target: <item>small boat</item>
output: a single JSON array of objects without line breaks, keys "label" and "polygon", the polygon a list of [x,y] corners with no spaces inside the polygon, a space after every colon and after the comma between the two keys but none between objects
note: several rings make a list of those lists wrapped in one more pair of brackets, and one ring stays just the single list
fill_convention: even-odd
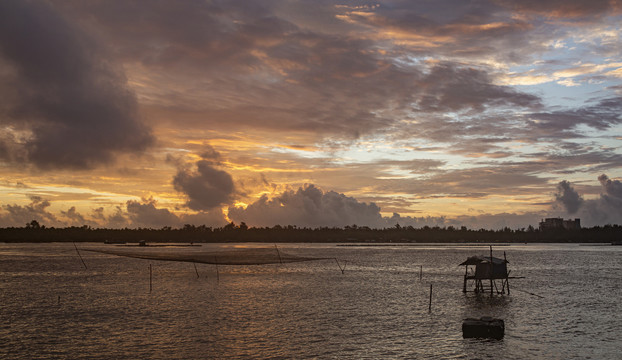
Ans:
[{"label": "small boat", "polygon": [[108,239],[104,241],[104,244],[126,244],[126,241],[118,240],[112,240]]}]

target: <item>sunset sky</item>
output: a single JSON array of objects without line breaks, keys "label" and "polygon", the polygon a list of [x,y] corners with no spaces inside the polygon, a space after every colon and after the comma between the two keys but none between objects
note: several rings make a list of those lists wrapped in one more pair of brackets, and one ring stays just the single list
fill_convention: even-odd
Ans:
[{"label": "sunset sky", "polygon": [[3,0],[0,9],[0,226],[22,226],[34,219],[47,226],[152,227],[194,225],[221,226],[231,221],[252,226],[294,225],[307,227],[356,225],[378,226],[466,226],[470,228],[524,228],[546,217],[580,218],[584,227],[622,222],[622,2],[614,0],[366,1],[153,1],[101,0],[25,1]]}]

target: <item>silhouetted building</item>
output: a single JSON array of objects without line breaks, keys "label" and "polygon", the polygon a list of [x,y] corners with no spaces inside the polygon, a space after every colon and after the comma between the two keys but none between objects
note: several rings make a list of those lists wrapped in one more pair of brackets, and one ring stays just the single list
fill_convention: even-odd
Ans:
[{"label": "silhouetted building", "polygon": [[562,218],[546,218],[539,223],[539,228],[541,231],[562,229],[569,230],[577,230],[581,229],[580,220],[579,218],[565,220]]}]

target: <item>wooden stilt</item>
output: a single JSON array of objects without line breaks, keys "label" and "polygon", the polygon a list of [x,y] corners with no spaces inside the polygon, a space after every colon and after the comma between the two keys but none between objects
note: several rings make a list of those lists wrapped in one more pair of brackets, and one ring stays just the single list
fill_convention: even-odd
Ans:
[{"label": "wooden stilt", "polygon": [[198,279],[200,277],[197,269],[196,263],[193,262],[194,268]]}]

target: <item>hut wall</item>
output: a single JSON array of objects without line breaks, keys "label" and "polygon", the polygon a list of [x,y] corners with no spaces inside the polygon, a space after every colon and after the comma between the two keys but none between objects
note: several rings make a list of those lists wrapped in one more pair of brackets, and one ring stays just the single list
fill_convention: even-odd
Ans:
[{"label": "hut wall", "polygon": [[503,279],[508,276],[507,271],[507,267],[506,263],[498,264],[493,264],[491,272],[491,263],[481,263],[476,265],[475,278],[478,279]]}]

